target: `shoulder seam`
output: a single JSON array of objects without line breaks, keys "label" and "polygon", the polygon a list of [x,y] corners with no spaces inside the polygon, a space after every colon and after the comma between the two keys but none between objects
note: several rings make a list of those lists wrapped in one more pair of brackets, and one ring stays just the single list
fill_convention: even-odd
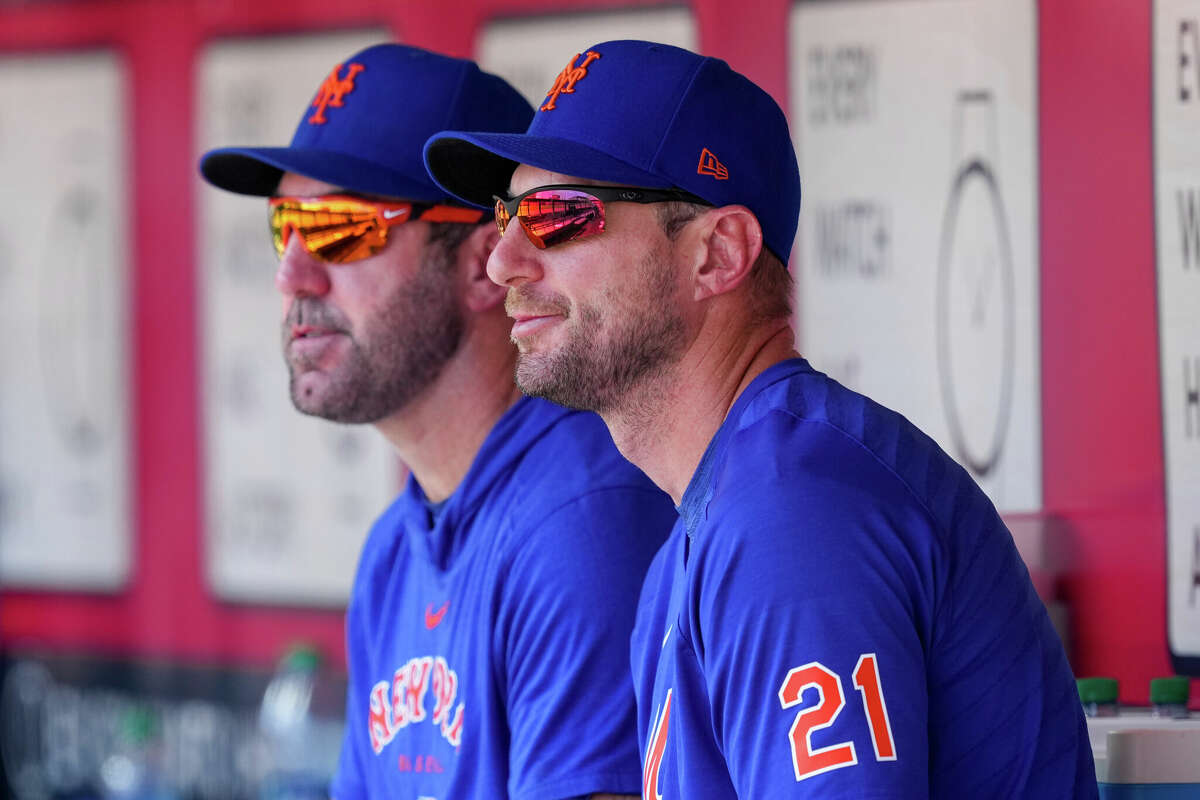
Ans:
[{"label": "shoulder seam", "polygon": [[[791,417],[799,422],[809,424],[822,425],[835,431],[847,440],[868,454],[877,463],[900,483],[917,504],[944,541],[948,535],[948,531],[942,526],[924,498],[920,496],[909,482],[867,445],[844,429],[828,420],[803,417],[788,409],[772,408],[767,413],[780,413]],[[767,415],[763,416],[742,431],[758,424]]]}]

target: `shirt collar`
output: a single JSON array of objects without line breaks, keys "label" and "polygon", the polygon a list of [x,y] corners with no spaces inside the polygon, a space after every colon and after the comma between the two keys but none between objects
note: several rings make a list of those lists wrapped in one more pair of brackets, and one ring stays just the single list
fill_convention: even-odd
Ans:
[{"label": "shirt collar", "polygon": [[761,392],[774,383],[796,372],[811,369],[803,359],[793,358],[772,365],[757,376],[736,399],[718,430],[707,447],[684,493],[678,509],[689,539],[693,539],[700,524],[707,516],[707,509],[713,493],[713,482],[714,474],[733,435],[743,427],[742,420],[747,408]]}]

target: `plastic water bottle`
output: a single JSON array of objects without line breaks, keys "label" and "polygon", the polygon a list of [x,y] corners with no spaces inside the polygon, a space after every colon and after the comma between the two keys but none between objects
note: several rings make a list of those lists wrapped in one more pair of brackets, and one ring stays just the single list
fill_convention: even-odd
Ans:
[{"label": "plastic water bottle", "polygon": [[1188,705],[1190,689],[1190,681],[1184,675],[1151,679],[1150,684],[1150,698],[1152,706],[1152,714],[1157,717],[1183,719],[1188,717]]},{"label": "plastic water bottle", "polygon": [[125,711],[121,716],[118,729],[111,743],[112,749],[100,764],[99,779],[102,795],[107,800],[171,800],[175,796],[168,789],[162,767],[163,753],[160,719],[149,707],[135,706]]},{"label": "plastic water bottle", "polygon": [[264,742],[268,762],[260,793],[261,800],[326,800],[329,796],[329,784],[336,768],[343,728],[341,698],[337,696],[320,654],[315,648],[305,645],[295,645],[284,655],[264,693],[259,714],[259,730]]},{"label": "plastic water bottle", "polygon": [[1077,687],[1085,715],[1089,717],[1105,717],[1116,716],[1118,712],[1118,680],[1111,678],[1101,677],[1077,678]]}]

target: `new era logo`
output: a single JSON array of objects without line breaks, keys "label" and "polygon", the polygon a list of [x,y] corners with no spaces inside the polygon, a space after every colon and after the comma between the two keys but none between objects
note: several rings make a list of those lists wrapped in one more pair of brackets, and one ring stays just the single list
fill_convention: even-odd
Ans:
[{"label": "new era logo", "polygon": [[698,168],[697,170],[698,174],[711,176],[718,180],[727,180],[729,177],[728,169],[721,163],[713,153],[706,148],[703,148],[700,157]]}]

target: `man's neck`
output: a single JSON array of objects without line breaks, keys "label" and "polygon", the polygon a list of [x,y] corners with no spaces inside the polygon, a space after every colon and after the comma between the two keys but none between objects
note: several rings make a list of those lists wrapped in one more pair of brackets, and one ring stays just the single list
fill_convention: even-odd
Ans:
[{"label": "man's neck", "polygon": [[376,428],[388,439],[420,485],[427,499],[436,503],[448,498],[463,480],[484,441],[498,420],[521,397],[512,380],[514,359],[498,353],[492,358],[472,358],[460,351],[447,365],[431,386],[403,409],[375,424]]},{"label": "man's neck", "polygon": [[641,469],[679,505],[706,449],[738,397],[755,378],[770,366],[798,355],[794,348],[794,335],[786,320],[781,320],[778,325],[761,328],[739,339],[699,336],[677,364],[665,373],[644,381],[616,409],[601,413],[618,448],[625,457]]}]

